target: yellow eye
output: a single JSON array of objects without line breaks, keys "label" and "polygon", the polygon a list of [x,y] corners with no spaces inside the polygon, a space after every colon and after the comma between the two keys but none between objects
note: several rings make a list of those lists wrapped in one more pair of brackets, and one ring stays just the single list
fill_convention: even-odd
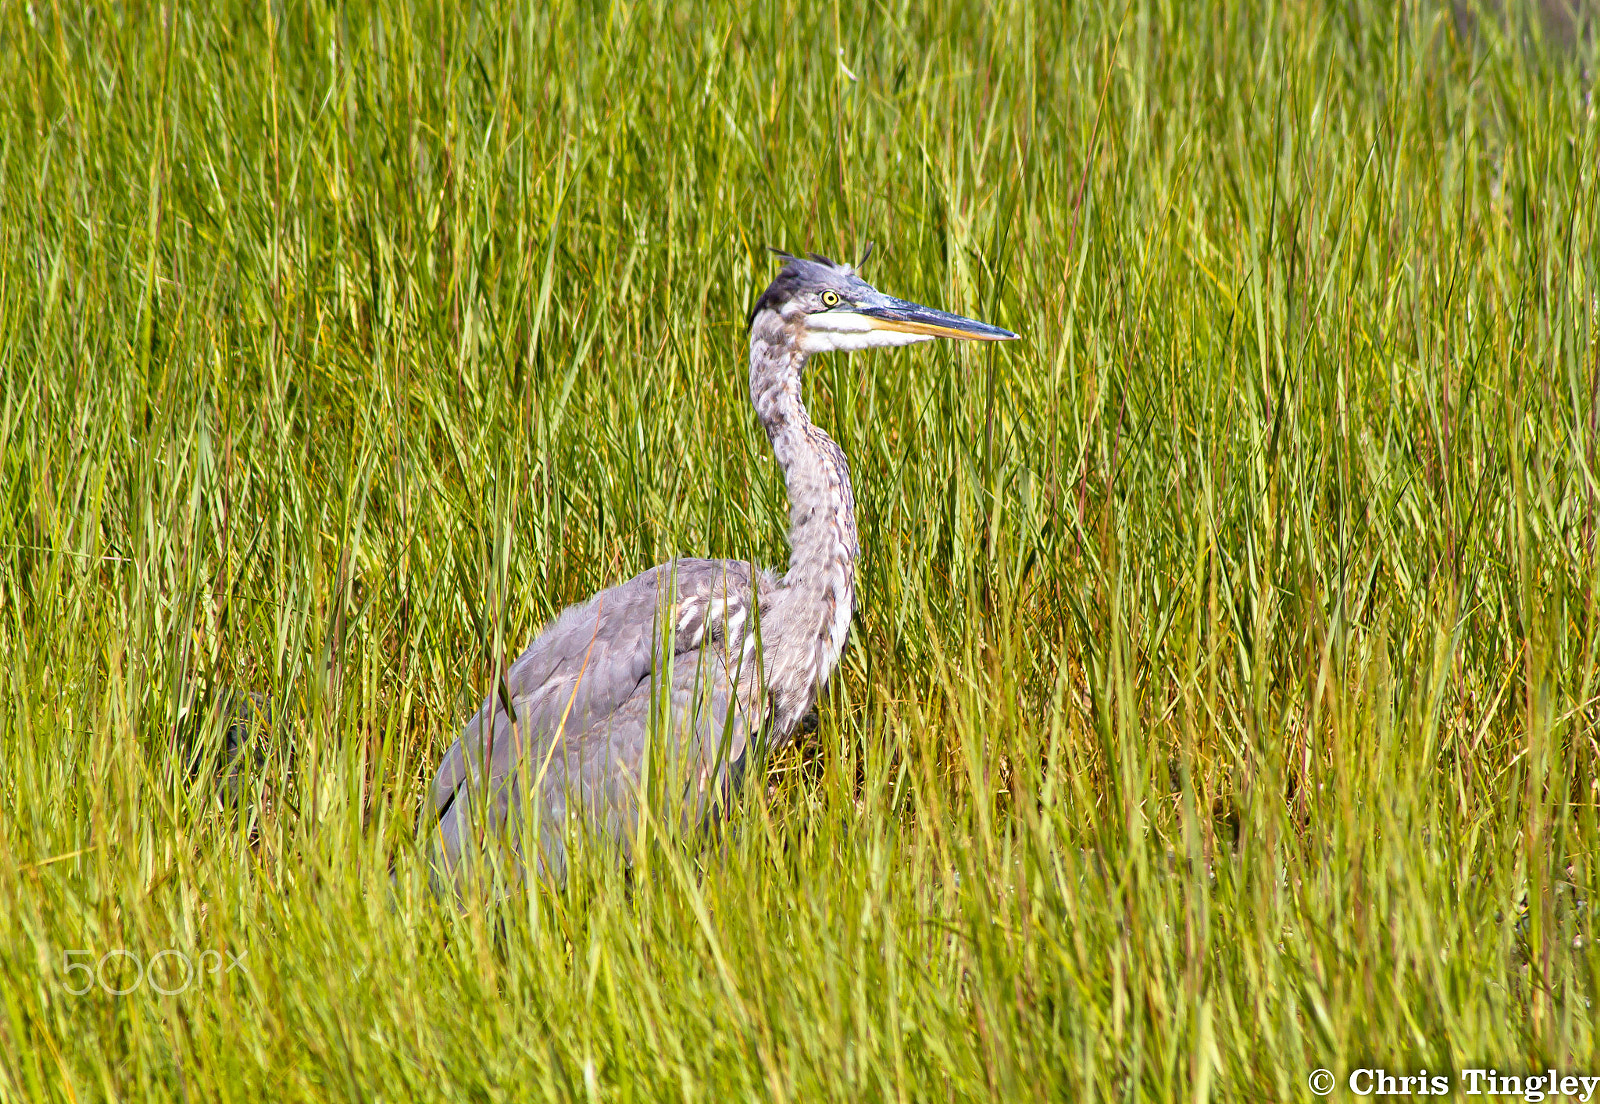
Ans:
[{"label": "yellow eye", "polygon": [[827,290],[822,293],[821,300],[825,307],[830,308],[837,306],[840,302],[840,298],[838,294],[830,290]]}]

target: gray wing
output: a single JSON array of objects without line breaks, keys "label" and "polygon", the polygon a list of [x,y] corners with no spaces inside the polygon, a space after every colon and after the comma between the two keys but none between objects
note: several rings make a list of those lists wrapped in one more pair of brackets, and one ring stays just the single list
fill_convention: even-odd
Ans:
[{"label": "gray wing", "polygon": [[[762,603],[774,586],[772,577],[738,561],[678,560],[653,568],[562,613],[506,671],[510,714],[492,693],[444,757],[433,785],[433,808],[440,821],[436,868],[453,879],[465,845],[474,836],[502,833],[536,797],[540,812],[538,837],[548,856],[559,856],[564,822],[573,814],[624,845],[634,816],[641,769],[656,759],[695,785],[683,810],[687,821],[701,818],[717,785],[728,785],[760,720],[749,715],[755,691],[751,602]],[[652,729],[659,735],[658,748],[649,746]],[[670,646],[673,659],[668,673],[665,653]]]}]

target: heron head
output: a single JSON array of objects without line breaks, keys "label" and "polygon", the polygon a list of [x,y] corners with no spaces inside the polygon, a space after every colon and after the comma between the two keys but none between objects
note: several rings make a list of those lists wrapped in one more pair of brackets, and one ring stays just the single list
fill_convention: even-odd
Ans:
[{"label": "heron head", "polygon": [[1017,339],[1017,334],[982,322],[886,295],[865,282],[851,265],[839,265],[816,253],[802,258],[779,253],[786,263],[754,306],[749,320],[753,327],[766,311],[779,318],[803,352],[854,351],[911,344],[939,338],[988,341]]}]

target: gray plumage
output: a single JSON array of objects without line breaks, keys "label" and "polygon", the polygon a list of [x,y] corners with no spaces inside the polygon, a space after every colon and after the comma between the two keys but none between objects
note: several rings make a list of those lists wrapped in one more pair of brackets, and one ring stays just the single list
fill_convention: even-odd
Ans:
[{"label": "gray plumage", "polygon": [[1004,341],[1015,334],[881,294],[852,270],[813,254],[810,260],[791,257],[752,309],[749,323],[751,400],[784,474],[790,503],[790,563],[782,577],[740,561],[683,559],[656,566],[561,613],[505,672],[505,694],[492,693],[442,760],[432,790],[435,883],[459,886],[477,868],[473,858],[497,851],[515,874],[530,869],[564,879],[569,829],[590,832],[629,856],[642,800],[671,803],[662,811],[690,830],[725,808],[756,760],[788,742],[839,661],[855,607],[855,570],[859,553],[849,466],[840,447],[810,420],[801,395],[802,370],[811,354],[901,345],[941,337]]}]

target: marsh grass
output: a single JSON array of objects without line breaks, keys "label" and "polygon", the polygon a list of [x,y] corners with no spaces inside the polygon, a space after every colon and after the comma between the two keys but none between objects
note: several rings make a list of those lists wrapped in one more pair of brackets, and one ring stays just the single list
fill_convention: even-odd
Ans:
[{"label": "marsh grass", "polygon": [[[416,4],[0,5],[0,1096],[8,1100],[1299,1099],[1313,1067],[1588,1069],[1595,1050],[1596,733],[1597,138],[1594,23],[1558,41],[1527,15],[1477,19],[1433,5],[1049,5]],[[459,912],[432,904],[413,835],[432,767],[507,660],[562,606],[677,552],[785,561],[783,486],[746,400],[743,314],[774,268],[766,244],[856,256],[871,239],[878,286],[1023,332],[1008,349],[934,347],[821,361],[807,386],[813,412],[854,461],[864,557],[856,632],[815,734],[777,761],[709,847],[647,839],[631,882],[601,857],[578,860],[571,887]],[[85,996],[66,951],[234,962],[168,997],[114,955]],[[231,731],[248,737],[236,801],[214,782]]]}]

